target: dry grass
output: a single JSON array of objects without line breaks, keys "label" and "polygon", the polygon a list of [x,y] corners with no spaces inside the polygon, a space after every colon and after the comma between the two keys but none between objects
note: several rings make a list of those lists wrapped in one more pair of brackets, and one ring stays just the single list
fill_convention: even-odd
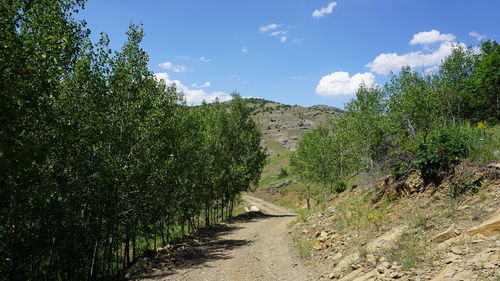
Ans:
[{"label": "dry grass", "polygon": [[309,237],[300,235],[301,234],[295,233],[292,236],[292,240],[294,245],[298,252],[298,256],[301,258],[305,259],[310,257],[313,250],[313,248],[314,240]]},{"label": "dry grass", "polygon": [[384,253],[388,260],[397,262],[402,265],[402,270],[410,270],[418,265],[423,260],[423,256],[429,246],[429,241],[428,237],[421,232],[413,229],[402,234],[393,247],[384,250]]},{"label": "dry grass", "polygon": [[354,194],[349,195],[345,193],[338,196],[345,196],[345,199],[340,199],[335,206],[335,213],[339,214],[335,226],[336,230],[340,233],[345,233],[361,229],[366,230],[375,229],[383,225],[387,219],[387,215],[391,210],[392,204],[389,200],[376,205],[371,202],[372,196],[370,192],[366,192],[360,195]]}]

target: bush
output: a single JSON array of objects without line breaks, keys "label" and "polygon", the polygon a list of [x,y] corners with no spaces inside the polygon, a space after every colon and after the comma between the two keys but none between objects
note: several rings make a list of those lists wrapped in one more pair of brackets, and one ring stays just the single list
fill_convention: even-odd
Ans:
[{"label": "bush", "polygon": [[340,193],[346,190],[347,185],[346,184],[344,181],[339,181],[335,182],[332,188],[332,191],[335,193]]},{"label": "bush", "polygon": [[467,139],[467,135],[463,129],[449,128],[434,129],[426,136],[422,138],[422,139],[416,150],[417,159],[415,163],[417,167],[420,171],[425,184],[433,183],[438,184],[442,181],[444,175],[455,165],[459,163],[462,159],[466,157],[468,152]]},{"label": "bush", "polygon": [[454,198],[459,197],[459,196],[468,192],[473,193],[477,193],[479,190],[480,182],[475,180],[474,180],[472,172],[462,172],[464,173],[457,174],[453,177],[450,183],[450,196]]},{"label": "bush", "polygon": [[288,172],[287,169],[282,167],[281,169],[280,167],[280,172],[278,176],[279,178],[283,178],[288,176]]},{"label": "bush", "polygon": [[392,168],[391,173],[396,180],[398,180],[402,178],[407,175],[410,167],[409,166],[406,162],[402,161],[398,161],[398,163]]}]

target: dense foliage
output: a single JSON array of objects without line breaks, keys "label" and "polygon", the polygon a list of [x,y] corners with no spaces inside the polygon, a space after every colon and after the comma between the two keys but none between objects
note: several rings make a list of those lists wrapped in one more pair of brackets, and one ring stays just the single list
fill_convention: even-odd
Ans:
[{"label": "dense foliage", "polygon": [[132,25],[127,33],[128,39],[121,50],[113,54],[108,47],[108,39],[104,34],[96,45],[91,43],[84,25],[72,17],[83,4],[83,0],[0,0],[0,64],[0,280],[101,280],[116,276],[146,249],[155,249],[186,233],[230,216],[239,192],[247,190],[259,177],[266,157],[261,148],[261,134],[243,100],[236,94],[230,104],[215,103],[194,107],[187,107],[175,88],[158,81],[148,69],[148,55],[139,47],[144,33],[140,27]]},{"label": "dense foliage", "polygon": [[498,125],[500,118],[500,45],[494,41],[486,41],[477,49],[456,45],[451,55],[444,59],[436,71],[423,75],[405,66],[399,73],[391,75],[390,80],[384,87],[368,87],[361,85],[354,99],[347,104],[345,113],[341,118],[307,132],[299,143],[297,152],[292,155],[291,162],[292,170],[306,181],[321,184],[324,190],[339,180],[344,181],[362,171],[381,171],[392,170],[397,179],[403,178],[415,169],[419,170],[426,184],[432,183],[438,184],[452,167],[468,156],[474,161],[487,161],[498,158],[498,151],[494,152],[494,147],[498,142],[498,136],[487,133],[488,126]]}]

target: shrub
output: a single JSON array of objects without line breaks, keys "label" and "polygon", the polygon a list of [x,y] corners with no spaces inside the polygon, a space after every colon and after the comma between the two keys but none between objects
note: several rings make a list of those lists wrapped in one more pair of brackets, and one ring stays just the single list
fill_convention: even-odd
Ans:
[{"label": "shrub", "polygon": [[344,181],[336,181],[333,186],[332,189],[332,191],[336,193],[340,193],[346,190],[347,185],[346,184]]},{"label": "shrub", "polygon": [[472,193],[476,193],[480,190],[479,189],[480,182],[473,179],[473,173],[469,172],[465,172],[456,175],[453,177],[450,183],[450,196],[454,198],[458,197],[459,196],[468,192]]},{"label": "shrub", "polygon": [[467,142],[467,135],[464,130],[453,128],[442,128],[433,130],[426,136],[423,137],[416,150],[417,159],[415,163],[422,175],[425,184],[433,183],[438,184],[443,180],[443,174],[447,173],[452,167],[460,162],[463,158],[467,156],[468,151]]},{"label": "shrub", "polygon": [[288,176],[288,172],[287,169],[282,167],[281,169],[280,167],[280,172],[278,176],[279,178],[283,178]]},{"label": "shrub", "polygon": [[406,175],[407,175],[409,169],[409,165],[406,162],[402,161],[398,161],[396,165],[392,168],[391,172],[393,176],[397,181]]}]

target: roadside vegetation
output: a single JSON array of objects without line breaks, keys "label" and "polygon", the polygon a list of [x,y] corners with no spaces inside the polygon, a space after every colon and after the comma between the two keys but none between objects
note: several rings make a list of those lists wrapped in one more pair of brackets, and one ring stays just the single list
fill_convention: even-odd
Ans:
[{"label": "roadside vegetation", "polygon": [[495,236],[486,235],[474,240],[441,241],[435,238],[449,228],[458,227],[452,234],[457,236],[495,214],[499,207],[498,178],[500,155],[500,47],[496,41],[486,41],[476,48],[465,48],[458,45],[434,72],[423,75],[407,67],[392,75],[390,81],[383,86],[368,87],[361,86],[343,114],[306,132],[297,145],[297,151],[290,154],[289,180],[295,182],[290,188],[278,190],[279,196],[274,196],[275,202],[291,206],[287,193],[304,194],[307,186],[311,186],[312,210],[305,210],[303,196],[294,203],[300,217],[293,223],[292,238],[299,254],[315,267],[323,268],[328,279],[339,279],[351,273],[349,280],[359,278],[364,280],[370,277],[411,280],[417,277],[429,281],[450,262],[449,256],[455,257],[456,276],[475,271],[471,276],[495,276],[495,271],[487,267],[464,265],[479,252],[493,247]]},{"label": "roadside vegetation", "polygon": [[0,18],[0,86],[0,280],[106,280],[116,278],[137,258],[199,228],[231,217],[239,192],[246,191],[259,178],[266,157],[261,148],[262,135],[243,99],[236,94],[229,104],[216,102],[195,107],[188,107],[176,88],[158,81],[148,67],[148,54],[139,46],[144,35],[141,26],[131,25],[127,33],[128,39],[118,53],[110,51],[108,37],[104,33],[97,43],[92,43],[84,23],[72,17],[85,3],[81,0],[57,0],[21,1],[1,1]]},{"label": "roadside vegetation", "polygon": [[471,48],[467,48],[457,45],[450,56],[445,59],[437,70],[429,74],[421,74],[409,68],[404,68],[398,73],[392,75],[389,82],[382,87],[371,87],[361,86],[354,99],[347,104],[344,115],[307,132],[297,145],[297,152],[292,154],[290,159],[291,171],[305,182],[322,185],[324,201],[332,191],[343,191],[337,187],[350,182],[361,174],[372,173],[389,172],[398,180],[404,179],[414,171],[419,171],[426,185],[439,185],[452,170],[454,166],[465,160],[483,164],[500,159],[499,142],[500,137],[498,124],[500,116],[500,47],[496,41],[485,41],[479,48],[477,53]]}]

